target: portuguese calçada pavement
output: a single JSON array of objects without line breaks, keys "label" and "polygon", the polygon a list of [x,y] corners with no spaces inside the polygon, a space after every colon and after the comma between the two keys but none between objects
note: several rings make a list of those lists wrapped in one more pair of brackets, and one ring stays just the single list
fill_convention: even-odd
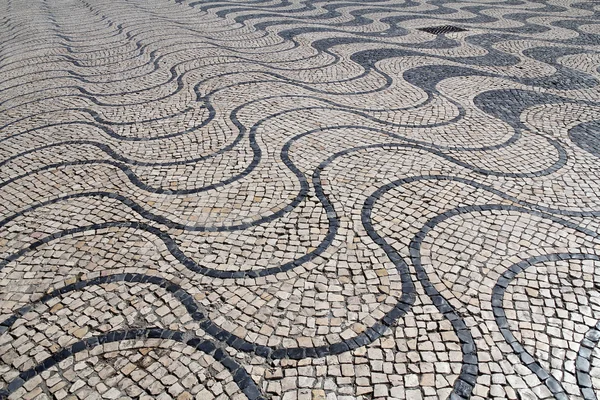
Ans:
[{"label": "portuguese cal\u00e7ada pavement", "polygon": [[0,0],[0,399],[271,399],[275,400],[426,399],[597,399],[600,389],[600,1],[591,0]]}]

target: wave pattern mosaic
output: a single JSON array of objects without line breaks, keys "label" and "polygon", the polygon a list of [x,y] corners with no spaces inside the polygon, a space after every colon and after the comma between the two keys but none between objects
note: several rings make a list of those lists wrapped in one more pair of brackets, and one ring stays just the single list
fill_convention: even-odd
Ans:
[{"label": "wave pattern mosaic", "polygon": [[0,399],[270,399],[293,400],[405,399],[597,399],[600,388],[600,2],[588,0],[177,0],[0,0]]}]

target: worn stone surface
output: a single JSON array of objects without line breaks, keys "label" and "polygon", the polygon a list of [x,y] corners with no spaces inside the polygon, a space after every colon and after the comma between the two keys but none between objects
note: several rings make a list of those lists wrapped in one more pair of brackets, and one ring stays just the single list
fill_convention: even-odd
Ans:
[{"label": "worn stone surface", "polygon": [[0,397],[14,399],[257,399],[294,400],[404,399],[597,399],[600,381],[600,4],[590,0],[521,0],[487,1],[422,0],[328,1],[0,0]]}]

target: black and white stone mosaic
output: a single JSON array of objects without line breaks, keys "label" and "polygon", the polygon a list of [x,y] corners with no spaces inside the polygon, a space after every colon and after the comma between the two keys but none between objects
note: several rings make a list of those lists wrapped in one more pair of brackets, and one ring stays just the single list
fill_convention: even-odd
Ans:
[{"label": "black and white stone mosaic", "polygon": [[519,0],[487,1],[415,0],[326,1],[310,0],[92,0],[0,0],[0,399],[271,399],[275,400],[598,399],[600,389],[600,4],[592,0]]}]

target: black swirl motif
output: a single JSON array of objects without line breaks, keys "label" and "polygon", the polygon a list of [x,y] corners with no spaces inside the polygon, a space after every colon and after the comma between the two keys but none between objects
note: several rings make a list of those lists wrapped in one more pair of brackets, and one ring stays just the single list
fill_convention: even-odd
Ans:
[{"label": "black swirl motif", "polygon": [[64,397],[210,399],[422,399],[515,398],[597,399],[600,391],[598,273],[600,262],[600,91],[600,8],[591,1],[512,0],[488,2],[438,0],[304,1],[153,0],[141,1],[71,0],[67,2],[4,0],[0,9],[0,398]]}]

